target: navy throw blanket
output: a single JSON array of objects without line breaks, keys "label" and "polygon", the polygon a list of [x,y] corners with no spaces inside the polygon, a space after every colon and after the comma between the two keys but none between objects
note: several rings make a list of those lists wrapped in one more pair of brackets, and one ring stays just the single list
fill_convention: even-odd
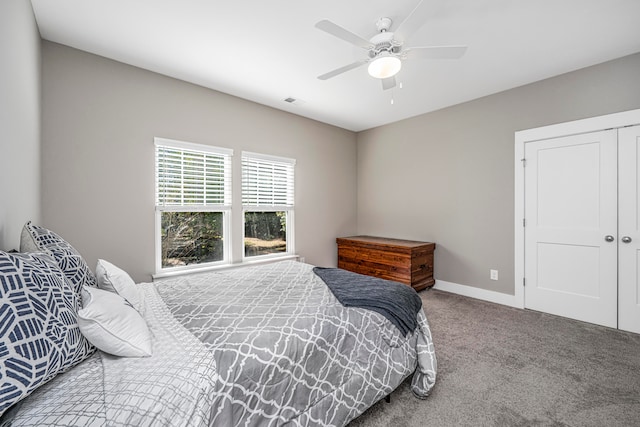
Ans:
[{"label": "navy throw blanket", "polygon": [[396,282],[368,276],[336,268],[313,267],[314,273],[322,279],[342,305],[346,307],[356,307],[363,308],[378,312],[384,316],[396,326],[405,337],[409,331],[414,331],[417,325],[416,316],[422,306],[422,302],[416,291],[412,287]]}]

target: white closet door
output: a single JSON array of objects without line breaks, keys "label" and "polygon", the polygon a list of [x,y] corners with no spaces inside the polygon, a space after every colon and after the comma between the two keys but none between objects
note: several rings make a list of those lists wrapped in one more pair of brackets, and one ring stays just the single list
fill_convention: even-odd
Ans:
[{"label": "white closet door", "polygon": [[620,129],[618,138],[619,152],[619,255],[618,324],[619,329],[640,333],[640,192],[640,131],[640,125]]},{"label": "white closet door", "polygon": [[612,130],[525,143],[525,217],[527,222],[525,229],[525,307],[536,310],[615,328],[617,324],[617,155],[616,130]]}]

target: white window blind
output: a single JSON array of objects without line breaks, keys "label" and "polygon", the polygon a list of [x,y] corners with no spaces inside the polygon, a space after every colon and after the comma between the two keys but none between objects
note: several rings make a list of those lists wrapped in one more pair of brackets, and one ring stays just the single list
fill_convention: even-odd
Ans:
[{"label": "white window blind", "polygon": [[244,207],[290,208],[294,206],[294,176],[295,160],[291,159],[246,152],[242,152],[242,202]]},{"label": "white window blind", "polygon": [[209,146],[156,138],[155,142],[156,152],[156,205],[160,207],[189,207],[193,208],[204,207],[230,207],[232,202],[231,197],[231,160],[232,150]]}]

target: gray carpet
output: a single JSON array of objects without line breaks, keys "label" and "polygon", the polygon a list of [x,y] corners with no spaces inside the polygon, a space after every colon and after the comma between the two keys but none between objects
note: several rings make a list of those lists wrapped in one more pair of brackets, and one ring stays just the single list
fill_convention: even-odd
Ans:
[{"label": "gray carpet", "polygon": [[438,360],[438,378],[432,394],[424,401],[413,397],[407,380],[391,394],[391,404],[381,401],[351,423],[348,427],[366,427],[389,426],[399,427],[424,426],[640,426],[640,335],[628,333],[537,312],[516,309],[435,290],[427,290],[420,293],[432,331]]}]

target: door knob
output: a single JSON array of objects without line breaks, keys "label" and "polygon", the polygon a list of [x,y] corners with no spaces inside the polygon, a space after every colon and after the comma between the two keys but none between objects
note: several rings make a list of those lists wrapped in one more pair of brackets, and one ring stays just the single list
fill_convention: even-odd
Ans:
[{"label": "door knob", "polygon": [[605,237],[605,241],[609,242],[613,242],[614,240],[614,236],[610,235],[606,235]]},{"label": "door knob", "polygon": [[630,243],[632,240],[632,238],[628,236],[623,236],[625,237],[621,237],[623,238],[621,239],[623,243]]}]

